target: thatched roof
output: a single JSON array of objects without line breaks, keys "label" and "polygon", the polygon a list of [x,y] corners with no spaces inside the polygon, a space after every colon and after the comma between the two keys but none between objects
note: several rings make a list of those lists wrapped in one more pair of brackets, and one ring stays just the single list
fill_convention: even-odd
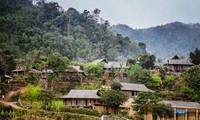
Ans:
[{"label": "thatched roof", "polygon": [[89,99],[100,99],[100,96],[97,95],[97,91],[99,90],[75,90],[74,89],[70,90],[70,92],[68,94],[61,97],[62,99],[69,98],[77,98],[82,99],[80,98]]},{"label": "thatched roof", "polygon": [[98,59],[92,62],[93,63],[98,63],[103,62],[108,63],[108,61],[104,58],[100,59]]},{"label": "thatched roof", "polygon": [[148,89],[144,84],[140,84],[126,83],[121,83],[122,87],[122,90],[125,91],[139,91],[143,92],[141,91],[149,92],[153,92],[153,90]]},{"label": "thatched roof", "polygon": [[161,101],[161,103],[168,104],[172,106],[172,107],[183,108],[191,108],[200,109],[200,104],[197,102],[192,102],[178,101],[170,101],[165,100]]},{"label": "thatched roof", "polygon": [[123,69],[128,69],[130,67],[126,66],[126,63],[115,62],[111,61],[113,62],[109,62],[106,64],[104,66],[105,70],[106,68],[110,69],[113,68],[120,69],[122,67],[120,66],[121,64]]}]

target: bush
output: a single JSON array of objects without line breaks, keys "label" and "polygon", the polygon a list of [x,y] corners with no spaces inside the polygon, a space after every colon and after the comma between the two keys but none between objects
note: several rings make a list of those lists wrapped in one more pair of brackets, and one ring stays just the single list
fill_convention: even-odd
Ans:
[{"label": "bush", "polygon": [[79,114],[75,113],[65,113],[63,116],[65,120],[100,120],[100,118],[92,116],[84,115]]},{"label": "bush", "polygon": [[75,108],[65,107],[61,107],[61,110],[59,111],[64,112],[76,113],[88,115],[99,116],[99,114],[97,110],[84,108]]}]

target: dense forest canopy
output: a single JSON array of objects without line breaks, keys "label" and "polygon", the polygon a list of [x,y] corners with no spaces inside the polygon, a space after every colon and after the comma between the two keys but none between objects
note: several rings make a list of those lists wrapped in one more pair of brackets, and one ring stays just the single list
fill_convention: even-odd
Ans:
[{"label": "dense forest canopy", "polygon": [[[122,58],[132,56],[137,53],[146,53],[146,46],[145,44],[141,46],[138,42],[131,42],[128,37],[124,37],[119,34],[115,34],[109,31],[109,22],[99,17],[100,11],[99,9],[96,9],[92,12],[85,10],[81,13],[74,8],[70,8],[66,11],[61,8],[58,3],[54,2],[49,2],[49,3],[44,0],[0,0],[0,44],[7,47],[3,48],[9,48],[10,52],[17,57],[21,57],[26,55],[34,50],[38,50],[44,54],[48,56],[52,53],[57,52],[64,56],[66,56],[71,60],[81,59],[89,61],[95,59],[104,57],[110,60],[113,60],[120,56]],[[0,48],[4,51],[6,49]]]},{"label": "dense forest canopy", "polygon": [[174,22],[172,23],[144,29],[134,29],[126,25],[121,24],[115,25],[111,27],[111,31],[121,34],[130,38],[130,40],[134,41],[143,42],[147,45],[147,51],[152,54],[159,58],[164,58],[168,56],[181,55],[187,55],[191,52],[195,50],[195,48],[199,48],[200,42],[200,25],[199,23],[193,24],[186,24],[179,22]]}]

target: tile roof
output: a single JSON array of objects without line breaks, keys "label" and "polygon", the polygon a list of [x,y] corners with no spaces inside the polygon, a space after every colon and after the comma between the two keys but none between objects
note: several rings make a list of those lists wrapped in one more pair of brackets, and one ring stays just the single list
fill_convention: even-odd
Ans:
[{"label": "tile roof", "polygon": [[200,109],[200,104],[197,102],[192,102],[178,101],[172,101],[162,100],[164,101],[160,101],[162,102],[160,103],[169,104],[173,107],[184,108],[193,108]]},{"label": "tile roof", "polygon": [[144,84],[140,84],[126,83],[121,83],[122,87],[122,90],[127,91],[142,91],[149,92],[153,92],[155,91],[148,89]]},{"label": "tile roof", "polygon": [[97,95],[97,91],[99,90],[75,90],[74,89],[70,90],[70,92],[68,94],[61,97],[61,98],[65,99],[63,98],[87,98],[90,99],[88,98],[93,99],[100,99],[100,96]]},{"label": "tile roof", "polygon": [[126,63],[123,63],[112,61],[113,62],[109,62],[103,66],[105,67],[103,68],[121,68],[120,65],[122,64],[122,68],[125,68],[125,69],[130,67],[126,66]]}]

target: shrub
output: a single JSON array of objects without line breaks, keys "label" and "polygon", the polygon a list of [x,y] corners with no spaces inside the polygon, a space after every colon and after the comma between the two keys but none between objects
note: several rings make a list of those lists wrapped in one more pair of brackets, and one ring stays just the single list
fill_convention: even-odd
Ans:
[{"label": "shrub", "polygon": [[76,113],[88,115],[99,116],[99,114],[97,110],[84,108],[75,108],[65,107],[61,107],[61,112],[65,112]]}]

